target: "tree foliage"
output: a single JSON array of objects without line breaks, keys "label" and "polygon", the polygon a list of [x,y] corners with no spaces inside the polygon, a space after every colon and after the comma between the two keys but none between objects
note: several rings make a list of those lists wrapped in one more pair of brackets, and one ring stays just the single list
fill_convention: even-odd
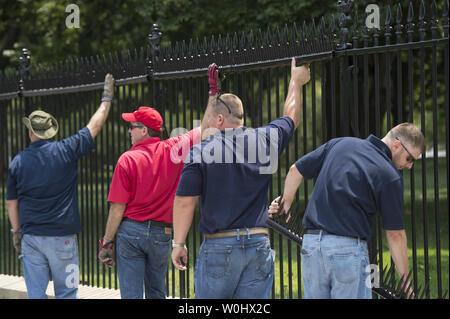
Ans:
[{"label": "tree foliage", "polygon": [[[336,0],[224,0],[220,1],[198,0],[163,0],[153,1],[131,0],[98,0],[94,1],[82,0],[73,1],[51,0],[0,0],[0,70],[10,67],[16,67],[20,48],[25,47],[31,50],[33,63],[47,63],[64,60],[70,56],[89,56],[145,46],[148,42],[147,36],[151,31],[152,24],[157,23],[163,33],[163,44],[180,40],[208,37],[214,35],[262,29],[281,27],[285,24],[309,22],[314,18],[317,22],[323,15],[328,21],[333,13],[337,17]],[[66,28],[66,19],[70,13],[66,12],[66,7],[72,3],[78,5],[80,12],[80,28]],[[370,3],[369,0],[356,1],[358,8]],[[384,5],[390,5],[392,1],[384,1]]]}]

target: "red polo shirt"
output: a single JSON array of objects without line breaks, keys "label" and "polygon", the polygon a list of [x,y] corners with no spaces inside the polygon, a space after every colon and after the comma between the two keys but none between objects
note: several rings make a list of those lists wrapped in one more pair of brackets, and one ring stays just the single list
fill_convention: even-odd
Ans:
[{"label": "red polo shirt", "polygon": [[139,221],[151,220],[172,223],[173,219],[173,203],[175,194],[184,164],[184,160],[189,153],[189,149],[195,144],[199,143],[201,139],[199,127],[186,133],[163,141],[155,137],[145,139],[133,145],[131,149],[121,155],[115,169],[111,184],[108,201],[113,202],[127,204],[124,216]]}]

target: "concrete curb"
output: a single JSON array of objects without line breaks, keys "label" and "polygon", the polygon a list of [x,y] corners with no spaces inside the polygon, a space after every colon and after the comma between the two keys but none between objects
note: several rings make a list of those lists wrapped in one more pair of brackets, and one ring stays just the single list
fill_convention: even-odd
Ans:
[{"label": "concrete curb", "polygon": [[[27,293],[25,281],[23,277],[19,276],[0,275],[0,299],[27,299]],[[78,299],[120,299],[120,291],[117,289],[111,289],[80,285],[78,289]],[[51,280],[46,291],[49,299],[54,299],[54,292],[53,283]]]}]

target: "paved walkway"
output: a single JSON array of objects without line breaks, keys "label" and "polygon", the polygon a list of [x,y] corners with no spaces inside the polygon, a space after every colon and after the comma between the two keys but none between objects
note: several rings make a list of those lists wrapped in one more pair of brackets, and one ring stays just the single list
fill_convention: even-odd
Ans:
[{"label": "paved walkway", "polygon": [[[23,299],[27,298],[27,294],[25,282],[23,277],[16,276],[0,275],[0,299]],[[87,286],[80,285],[78,294],[79,299],[120,299],[120,294],[119,290],[114,289],[102,288]],[[54,292],[53,283],[51,280],[46,292],[49,298],[52,299],[54,298]]]}]

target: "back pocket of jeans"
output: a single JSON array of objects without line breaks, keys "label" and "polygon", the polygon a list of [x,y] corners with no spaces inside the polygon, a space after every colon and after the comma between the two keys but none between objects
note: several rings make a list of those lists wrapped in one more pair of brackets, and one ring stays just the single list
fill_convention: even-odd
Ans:
[{"label": "back pocket of jeans", "polygon": [[57,239],[56,251],[56,255],[58,259],[65,260],[69,260],[73,258],[75,254],[76,245],[76,241],[73,239],[66,239],[62,238],[64,239]]},{"label": "back pocket of jeans", "polygon": [[169,259],[170,251],[170,247],[171,235],[165,234],[153,234],[153,244],[154,252],[156,257],[155,264],[159,267],[167,263]]},{"label": "back pocket of jeans", "polygon": [[229,273],[230,265],[230,260],[231,250],[205,250],[206,264],[206,271],[207,275],[213,278],[220,278],[224,276]]},{"label": "back pocket of jeans", "polygon": [[331,260],[333,267],[335,279],[339,282],[343,284],[348,284],[353,282],[360,277],[359,268],[359,261],[360,257],[357,253],[351,252],[344,252],[340,253],[336,253],[331,256]]}]

